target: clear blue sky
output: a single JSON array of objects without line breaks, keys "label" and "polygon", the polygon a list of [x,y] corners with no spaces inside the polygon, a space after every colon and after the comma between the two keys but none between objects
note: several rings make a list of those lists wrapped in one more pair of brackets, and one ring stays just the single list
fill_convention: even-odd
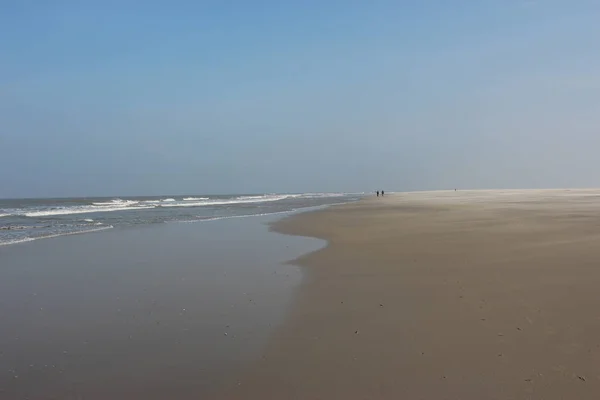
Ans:
[{"label": "clear blue sky", "polygon": [[439,1],[59,1],[3,1],[0,21],[0,197],[204,193],[400,190],[451,188],[600,187],[600,1],[507,0]]}]

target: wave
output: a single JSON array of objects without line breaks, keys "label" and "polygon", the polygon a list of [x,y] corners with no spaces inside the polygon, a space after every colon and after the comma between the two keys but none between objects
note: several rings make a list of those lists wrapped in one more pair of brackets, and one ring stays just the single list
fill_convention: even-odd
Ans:
[{"label": "wave", "polygon": [[181,203],[171,204],[161,204],[161,207],[199,207],[206,206],[225,205],[238,204],[257,203],[279,201],[291,197],[291,195],[266,195],[262,196],[242,196],[230,199],[220,199],[208,200],[196,202]]},{"label": "wave", "polygon": [[[152,203],[144,205],[146,202],[141,203],[139,201],[115,199],[110,202],[93,203],[93,206],[83,206],[58,208],[52,209],[27,212],[20,214],[29,217],[43,217],[65,215],[121,211],[152,209],[156,207],[166,207],[170,208],[181,207],[194,207],[226,205],[270,202],[277,201],[296,196],[297,195],[263,195],[261,196],[241,196],[229,199],[221,199],[179,202],[171,198],[160,200],[161,204]],[[148,202],[154,202],[158,200],[149,200]]]},{"label": "wave", "polygon": [[28,238],[17,239],[5,241],[4,242],[0,241],[0,246],[2,246],[16,244],[33,241],[37,239],[35,238]]},{"label": "wave", "polygon": [[281,194],[247,195],[227,198],[189,197],[183,198],[183,201],[178,201],[173,198],[167,198],[160,200],[129,200],[115,199],[105,202],[96,202],[91,205],[67,206],[50,208],[24,209],[16,210],[8,215],[6,208],[0,216],[7,216],[45,217],[60,216],[76,214],[86,214],[121,211],[132,211],[153,209],[157,207],[166,208],[177,208],[200,207],[245,205],[246,204],[259,204],[280,201],[286,199],[314,199],[330,197],[341,197],[348,196],[348,193],[306,193],[302,194]]},{"label": "wave", "polygon": [[115,205],[122,206],[127,206],[134,205],[139,203],[139,201],[131,200],[114,199],[108,202],[97,202],[91,203],[95,206],[117,206]]},{"label": "wave", "polygon": [[41,217],[63,215],[82,214],[119,211],[136,210],[156,208],[153,206],[119,206],[115,207],[97,206],[82,206],[80,207],[64,208],[36,211],[22,214],[27,217]]},{"label": "wave", "polygon": [[314,211],[331,207],[336,206],[348,204],[348,202],[338,202],[340,203],[335,203],[316,206],[312,206],[295,208],[288,210],[271,212],[269,213],[247,214],[226,216],[206,217],[203,218],[201,217],[195,219],[189,220],[167,221],[170,223],[188,223],[207,222],[220,220],[227,219],[242,218],[257,217],[277,215],[284,214],[293,214],[306,212],[310,211]]},{"label": "wave", "polygon": [[82,234],[96,232],[112,229],[113,228],[112,224],[107,226],[104,226],[85,230],[70,232],[52,234],[44,236],[34,237],[30,237],[0,242],[0,246],[15,244],[21,243],[28,242],[41,239],[46,239],[63,236],[66,236]]},{"label": "wave", "polygon": [[240,196],[236,198],[239,199],[244,200],[259,199],[264,198],[270,195],[253,195],[251,196]]},{"label": "wave", "polygon": [[0,218],[3,217],[7,217],[12,215],[8,213],[7,213],[0,213]]}]

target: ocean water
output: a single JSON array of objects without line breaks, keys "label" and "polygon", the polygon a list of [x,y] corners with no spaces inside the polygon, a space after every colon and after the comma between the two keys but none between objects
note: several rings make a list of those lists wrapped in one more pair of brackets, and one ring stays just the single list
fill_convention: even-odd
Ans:
[{"label": "ocean water", "polygon": [[0,246],[65,235],[81,234],[128,226],[163,223],[198,222],[229,218],[256,216],[293,212],[301,209],[354,201],[359,199],[364,195],[359,193],[305,193],[301,194],[216,195],[187,195],[171,196],[103,198],[25,199],[0,200]]}]

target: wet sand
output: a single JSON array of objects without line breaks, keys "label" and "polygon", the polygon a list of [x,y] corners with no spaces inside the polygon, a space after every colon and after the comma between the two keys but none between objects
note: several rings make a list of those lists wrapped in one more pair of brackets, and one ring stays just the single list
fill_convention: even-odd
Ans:
[{"label": "wet sand", "polygon": [[283,320],[293,293],[303,279],[299,268],[281,263],[322,247],[325,242],[310,238],[297,238],[268,232],[268,223],[280,216],[233,219],[186,224],[156,224],[75,236],[68,236],[0,247],[0,400],[78,399],[117,400],[143,399],[148,400],[206,398],[213,390],[233,379],[246,364],[261,354],[273,329]]},{"label": "wet sand", "polygon": [[397,194],[287,218],[274,225],[275,231],[328,239],[329,247],[296,260],[309,275],[284,326],[277,332],[260,361],[241,376],[236,384],[221,393],[225,399],[598,399],[600,393],[600,190],[542,191],[463,191]]}]

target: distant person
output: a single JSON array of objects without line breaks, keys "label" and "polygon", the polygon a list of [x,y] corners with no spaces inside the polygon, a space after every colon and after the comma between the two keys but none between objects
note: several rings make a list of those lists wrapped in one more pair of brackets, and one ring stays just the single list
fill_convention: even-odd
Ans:
[{"label": "distant person", "polygon": [[377,196],[378,198],[379,196],[379,191],[376,192]]},{"label": "distant person", "polygon": [[381,193],[382,198],[383,197],[385,192],[382,190]]}]

